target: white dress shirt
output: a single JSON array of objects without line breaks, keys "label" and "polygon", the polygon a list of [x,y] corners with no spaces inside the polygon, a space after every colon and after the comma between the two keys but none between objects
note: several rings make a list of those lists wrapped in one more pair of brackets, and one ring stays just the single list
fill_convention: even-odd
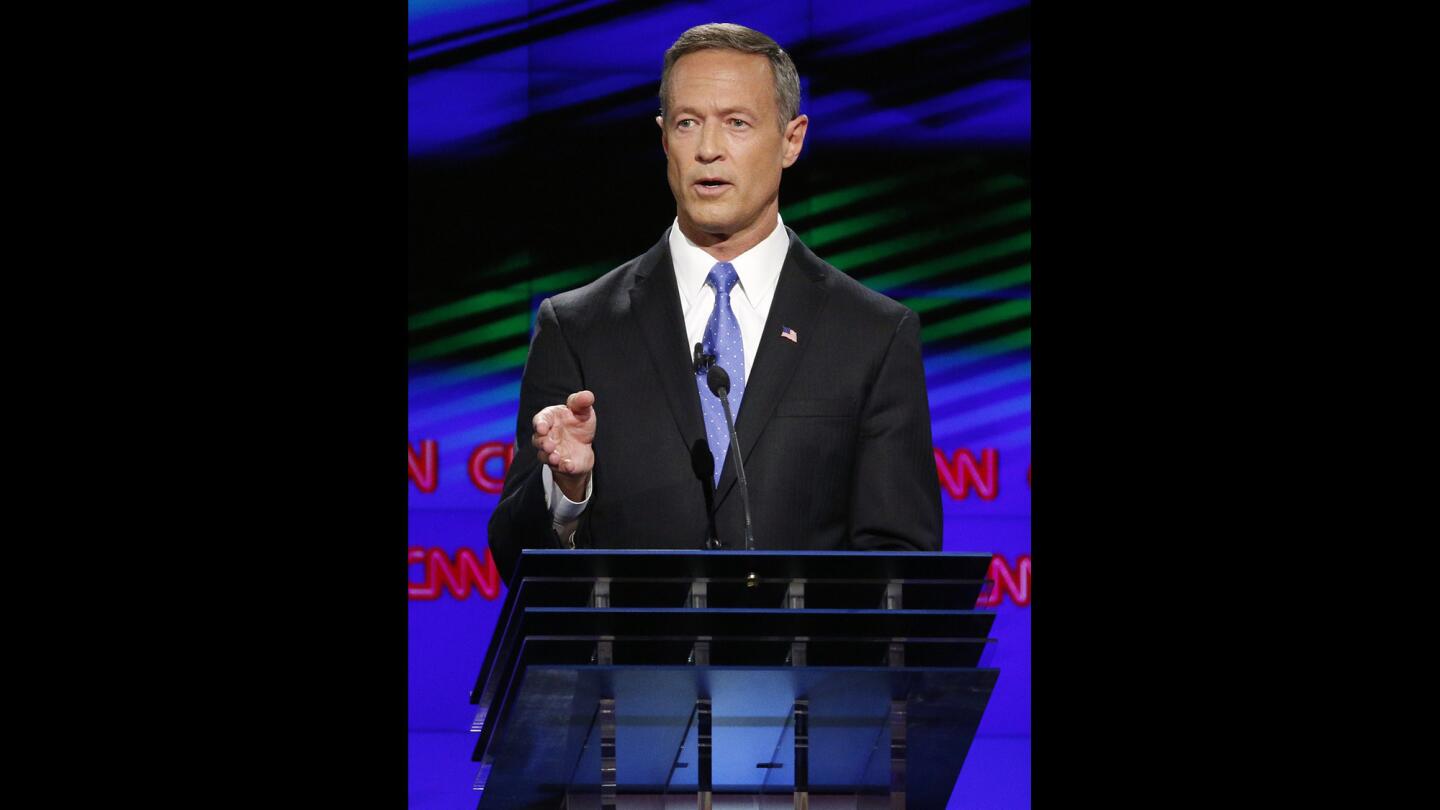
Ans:
[{"label": "white dress shirt", "polygon": [[[765,239],[729,262],[736,270],[738,280],[731,292],[731,307],[738,323],[743,345],[745,378],[748,382],[780,273],[789,250],[789,237],[778,213],[776,227]],[[704,333],[715,303],[716,292],[706,281],[717,260],[687,238],[678,226],[678,217],[669,230],[668,240],[686,332],[685,355],[692,356],[694,344],[703,342]],[[542,467],[543,487],[557,534],[573,548],[575,525],[593,493],[593,476],[589,479],[584,501],[571,501],[554,481],[550,466]],[[733,374],[736,370],[727,362],[722,364]],[[596,401],[597,410],[604,404]]]},{"label": "white dress shirt", "polygon": [[[764,240],[729,262],[737,271],[738,281],[731,293],[731,307],[738,323],[743,345],[745,380],[749,379],[780,272],[789,248],[788,234],[777,215],[777,227]],[[706,280],[717,261],[683,235],[676,222],[670,230],[669,243],[687,335],[686,354],[691,356],[694,344],[703,342],[704,332],[715,305],[716,291]],[[720,364],[733,374],[732,361],[725,361]]]}]

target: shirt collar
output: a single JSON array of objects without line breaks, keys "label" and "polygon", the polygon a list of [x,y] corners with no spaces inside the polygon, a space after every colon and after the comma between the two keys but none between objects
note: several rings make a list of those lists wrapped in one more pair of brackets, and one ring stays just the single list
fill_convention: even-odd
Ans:
[{"label": "shirt collar", "polygon": [[[736,286],[755,310],[763,310],[772,296],[789,247],[789,238],[782,219],[777,213],[777,226],[765,239],[729,262],[735,269],[739,280]],[[677,217],[669,232],[668,241],[679,290],[687,306],[706,285],[706,279],[717,261],[702,249],[689,240],[680,230]]]}]

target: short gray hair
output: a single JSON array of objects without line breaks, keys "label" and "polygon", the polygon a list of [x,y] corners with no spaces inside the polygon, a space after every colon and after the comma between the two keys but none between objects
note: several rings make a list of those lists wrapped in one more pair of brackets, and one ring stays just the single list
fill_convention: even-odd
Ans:
[{"label": "short gray hair", "polygon": [[659,94],[662,117],[666,116],[671,72],[675,64],[682,56],[698,51],[712,49],[723,49],[767,56],[774,81],[777,107],[782,116],[780,124],[782,131],[787,123],[799,115],[800,99],[800,84],[797,70],[789,55],[772,39],[759,31],[731,23],[711,23],[693,27],[683,33],[665,53]]}]

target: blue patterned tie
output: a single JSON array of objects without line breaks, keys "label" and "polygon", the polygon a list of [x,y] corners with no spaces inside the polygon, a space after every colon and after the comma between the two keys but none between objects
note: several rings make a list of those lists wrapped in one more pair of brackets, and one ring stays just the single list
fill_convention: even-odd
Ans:
[{"label": "blue patterned tie", "polygon": [[[706,280],[716,291],[715,305],[706,326],[703,343],[705,353],[716,356],[716,363],[724,368],[729,377],[731,385],[728,397],[733,418],[737,420],[744,391],[746,374],[742,336],[730,303],[730,291],[738,280],[738,274],[730,263],[716,263]],[[714,458],[714,484],[718,486],[730,444],[723,406],[720,400],[710,391],[705,371],[696,375],[710,450]]]}]

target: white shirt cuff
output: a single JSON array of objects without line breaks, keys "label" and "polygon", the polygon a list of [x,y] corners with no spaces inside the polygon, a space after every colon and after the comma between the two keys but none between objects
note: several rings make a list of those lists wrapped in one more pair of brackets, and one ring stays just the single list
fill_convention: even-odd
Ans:
[{"label": "white shirt cuff", "polygon": [[554,480],[551,468],[547,465],[542,467],[543,486],[547,507],[552,511],[552,521],[557,527],[576,521],[586,508],[593,492],[593,475],[588,479],[584,500],[580,502],[571,501]]}]

